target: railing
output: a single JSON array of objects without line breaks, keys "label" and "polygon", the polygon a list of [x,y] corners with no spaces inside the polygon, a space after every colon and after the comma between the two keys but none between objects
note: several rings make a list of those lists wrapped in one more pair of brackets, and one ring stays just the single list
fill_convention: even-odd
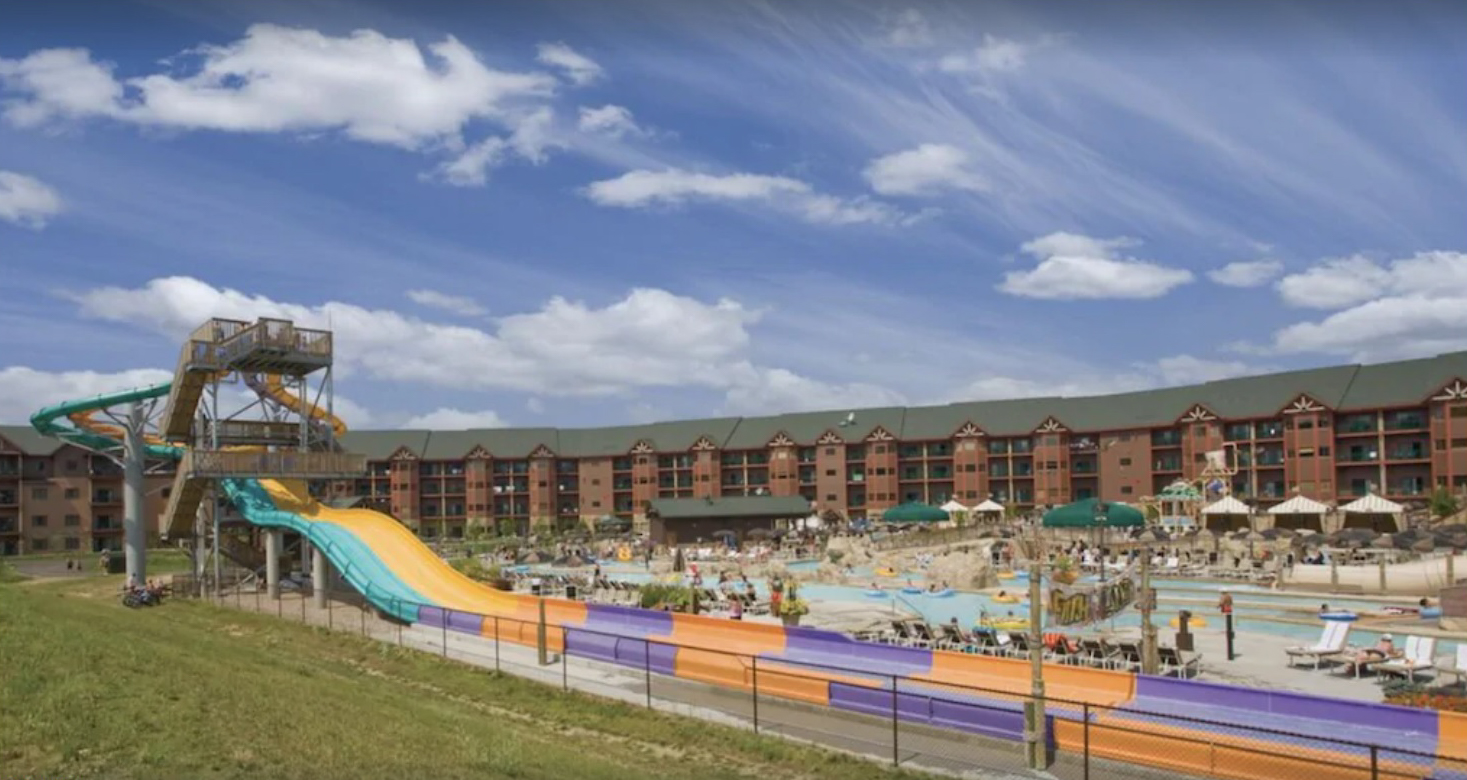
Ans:
[{"label": "railing", "polygon": [[296,422],[274,422],[227,420],[213,423],[221,439],[234,442],[291,443],[298,441],[301,436],[301,425]]},{"label": "railing", "polygon": [[[759,734],[794,738],[912,768],[979,775],[1027,776],[1025,718],[1030,706],[1043,705],[1044,776],[1075,780],[1094,778],[1228,778],[1246,780],[1307,777],[1311,780],[1400,780],[1455,776],[1467,771],[1467,753],[1453,743],[1454,756],[1410,746],[1411,731],[1397,731],[1386,741],[1336,736],[1360,732],[1343,721],[1330,736],[1228,722],[1148,706],[1116,705],[1028,693],[1027,676],[1001,688],[940,683],[861,668],[681,646],[639,636],[453,610],[391,598],[370,599],[348,590],[328,590],[323,608],[312,604],[315,594],[308,583],[271,599],[258,581],[242,581],[236,576],[225,580],[233,589],[207,588],[215,603],[366,637],[572,691],[589,693],[658,711],[740,724]],[[211,583],[176,576],[173,591],[183,597]]]},{"label": "railing", "polygon": [[985,533],[992,533],[992,523],[984,523],[980,521],[968,521],[973,524],[960,528],[947,529],[932,531],[913,531],[886,537],[874,542],[873,546],[876,551],[889,551],[917,547],[936,546],[977,540]]},{"label": "railing", "polygon": [[335,477],[357,476],[366,472],[366,456],[361,454],[332,452],[266,451],[216,451],[192,449],[185,453],[178,466],[178,472],[192,477],[225,478],[229,477],[321,475]]}]

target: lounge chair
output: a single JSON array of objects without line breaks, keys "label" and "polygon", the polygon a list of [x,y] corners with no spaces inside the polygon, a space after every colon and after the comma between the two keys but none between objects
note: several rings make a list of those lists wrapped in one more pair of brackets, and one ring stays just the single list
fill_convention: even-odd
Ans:
[{"label": "lounge chair", "polygon": [[1296,657],[1313,658],[1315,670],[1319,668],[1322,660],[1338,656],[1344,653],[1350,627],[1349,623],[1337,621],[1326,621],[1319,641],[1311,646],[1294,646],[1285,649],[1289,666],[1294,666]]},{"label": "lounge chair", "polygon": [[913,645],[917,647],[928,648],[934,647],[937,643],[937,638],[931,628],[925,622],[919,621],[912,621],[909,625]]},{"label": "lounge chair", "polygon": [[1435,670],[1435,657],[1436,639],[1431,637],[1408,636],[1403,657],[1375,664],[1373,668],[1380,674],[1402,674],[1414,682],[1417,671]]},{"label": "lounge chair", "polygon": [[1175,647],[1167,646],[1158,646],[1157,651],[1163,675],[1169,674],[1174,671],[1180,677],[1185,679],[1196,674],[1201,660],[1201,654],[1185,655]]},{"label": "lounge chair", "polygon": [[1142,666],[1142,656],[1139,642],[1131,641],[1122,641],[1114,644],[1115,652],[1112,658],[1113,668],[1126,671],[1139,672]]},{"label": "lounge chair", "polygon": [[1103,641],[1096,639],[1082,639],[1080,643],[1081,647],[1081,654],[1084,660],[1090,665],[1102,668],[1111,668],[1117,651],[1115,647],[1107,645]]},{"label": "lounge chair", "polygon": [[1435,667],[1440,675],[1452,675],[1458,683],[1467,678],[1467,642],[1457,644],[1455,657],[1449,658],[1448,662],[1439,664]]}]

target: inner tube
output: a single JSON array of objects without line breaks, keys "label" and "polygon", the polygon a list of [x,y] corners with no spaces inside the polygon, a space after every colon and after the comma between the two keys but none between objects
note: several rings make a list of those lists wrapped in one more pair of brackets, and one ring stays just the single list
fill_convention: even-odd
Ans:
[{"label": "inner tube", "polygon": [[1429,607],[1421,609],[1419,614],[1421,618],[1440,618],[1442,613],[1441,608],[1439,607]]},{"label": "inner tube", "polygon": [[[1206,620],[1200,616],[1194,614],[1188,620],[1189,629],[1198,628],[1203,628],[1207,626]],[[1170,619],[1169,623],[1172,628],[1176,629],[1180,628],[1180,618],[1175,616]]]},{"label": "inner tube", "polygon": [[1011,594],[1000,596],[993,596],[991,600],[998,603],[1019,603],[1021,600],[1019,596]]},{"label": "inner tube", "polygon": [[1018,576],[1013,572],[1001,572],[997,574],[997,578],[1002,580],[1005,579],[1014,579]]},{"label": "inner tube", "polygon": [[955,591],[950,588],[946,588],[933,592],[928,592],[927,595],[933,598],[947,598],[955,595]]},{"label": "inner tube", "polygon": [[864,592],[867,597],[874,598],[886,598],[888,594],[884,590],[876,589],[869,589]]},{"label": "inner tube", "polygon": [[890,567],[880,567],[875,569],[875,573],[879,576],[889,577],[896,576],[896,571]]},{"label": "inner tube", "polygon": [[918,595],[925,592],[923,589],[912,586],[908,586],[901,589],[901,593],[912,595]]},{"label": "inner tube", "polygon": [[1320,618],[1327,621],[1350,622],[1357,620],[1358,616],[1354,613],[1346,611],[1333,611],[1320,614]]},{"label": "inner tube", "polygon": [[1029,627],[1029,621],[1020,619],[1005,619],[1003,620],[987,620],[981,623],[982,627],[1001,630],[1022,630]]}]

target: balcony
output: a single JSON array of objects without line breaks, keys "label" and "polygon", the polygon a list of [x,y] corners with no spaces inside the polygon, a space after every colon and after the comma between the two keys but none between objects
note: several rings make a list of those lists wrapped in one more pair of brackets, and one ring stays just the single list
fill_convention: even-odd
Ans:
[{"label": "balcony", "polygon": [[1225,427],[1224,432],[1224,441],[1242,441],[1250,439],[1252,434],[1252,426],[1245,423],[1243,424],[1231,424]]},{"label": "balcony", "polygon": [[105,505],[112,505],[122,503],[122,495],[108,490],[103,490],[94,492],[92,499],[92,504]]},{"label": "balcony", "polygon": [[1254,439],[1275,439],[1282,438],[1284,429],[1282,423],[1276,421],[1274,422],[1259,423],[1254,426]]},{"label": "balcony", "polygon": [[1338,435],[1377,433],[1377,422],[1374,415],[1351,415],[1339,419],[1336,431]]},{"label": "balcony", "polygon": [[1388,413],[1385,418],[1384,427],[1385,431],[1399,431],[1422,430],[1428,427],[1426,415],[1416,412],[1407,413]]},{"label": "balcony", "polygon": [[1085,461],[1077,461],[1072,464],[1071,470],[1074,475],[1092,475],[1098,473],[1098,468],[1097,463]]},{"label": "balcony", "polygon": [[1380,461],[1380,455],[1378,451],[1374,450],[1352,450],[1340,453],[1338,460],[1342,462],[1357,463],[1373,463]]},{"label": "balcony", "polygon": [[17,518],[0,518],[0,534],[15,534],[19,533],[19,524]]},{"label": "balcony", "polygon": [[1387,460],[1393,462],[1397,461],[1426,460],[1431,458],[1425,447],[1413,447],[1389,450],[1387,454]]},{"label": "balcony", "polygon": [[1166,472],[1181,471],[1182,467],[1180,458],[1163,458],[1153,461],[1153,471],[1160,472]]},{"label": "balcony", "polygon": [[1151,435],[1151,444],[1155,447],[1169,447],[1180,446],[1181,442],[1181,437],[1180,433],[1174,430],[1166,430],[1164,431],[1153,431]]},{"label": "balcony", "polygon": [[0,506],[9,507],[18,506],[18,494],[14,492],[6,491],[0,493]]}]

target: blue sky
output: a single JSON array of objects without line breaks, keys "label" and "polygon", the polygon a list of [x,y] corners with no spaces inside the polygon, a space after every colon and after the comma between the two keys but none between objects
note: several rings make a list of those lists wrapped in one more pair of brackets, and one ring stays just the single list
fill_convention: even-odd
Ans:
[{"label": "blue sky", "polygon": [[356,426],[575,425],[1008,396],[1107,392],[1291,367],[1396,359],[1467,347],[1467,101],[1461,96],[1467,11],[1450,3],[985,3],[758,2],[366,3],[53,3],[0,12],[0,421],[20,421],[38,404],[167,376],[181,333],[206,316],[284,315],[339,331],[338,395]]}]

